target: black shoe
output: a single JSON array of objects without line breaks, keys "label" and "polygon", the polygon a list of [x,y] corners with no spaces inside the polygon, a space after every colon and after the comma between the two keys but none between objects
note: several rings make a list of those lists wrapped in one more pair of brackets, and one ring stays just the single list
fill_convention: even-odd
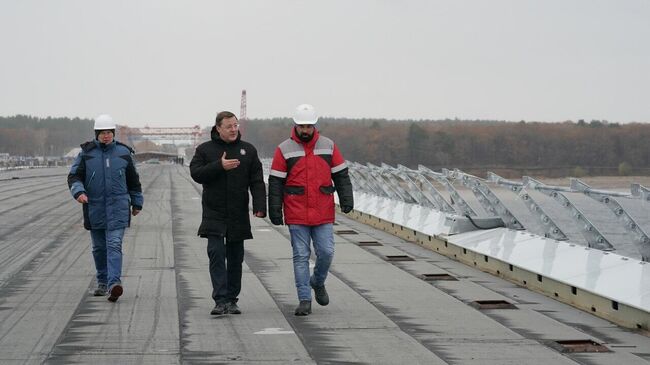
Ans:
[{"label": "black shoe", "polygon": [[109,294],[108,301],[112,302],[116,302],[118,299],[123,293],[123,288],[120,283],[112,284],[109,290]]},{"label": "black shoe", "polygon": [[229,314],[241,314],[241,311],[236,302],[230,302],[226,304],[226,312]]},{"label": "black shoe", "polygon": [[102,283],[100,285],[99,283],[97,287],[93,292],[93,296],[103,296],[107,295],[107,285]]},{"label": "black shoe", "polygon": [[227,308],[225,303],[217,303],[210,313],[212,315],[222,315],[227,313]]},{"label": "black shoe", "polygon": [[313,289],[314,289],[316,302],[321,306],[325,306],[329,304],[329,297],[324,285],[320,286],[315,286],[312,284],[310,284]]},{"label": "black shoe", "polygon": [[295,311],[295,315],[298,316],[305,316],[310,314],[311,312],[311,301],[300,301],[299,305],[298,306]]}]

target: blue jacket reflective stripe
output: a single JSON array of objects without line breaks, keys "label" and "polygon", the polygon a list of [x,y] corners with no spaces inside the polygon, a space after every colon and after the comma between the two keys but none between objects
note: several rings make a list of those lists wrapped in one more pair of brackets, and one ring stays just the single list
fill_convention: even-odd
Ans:
[{"label": "blue jacket reflective stripe", "polygon": [[130,205],[141,210],[143,205],[143,196],[138,174],[132,156],[132,151],[129,147],[118,142],[113,142],[107,145],[102,145],[95,140],[82,144],[82,150],[76,158],[70,170],[68,177],[68,184],[72,195],[75,199],[84,192],[88,198],[88,204],[84,204],[84,228],[89,229],[118,229],[127,227],[130,222]]}]

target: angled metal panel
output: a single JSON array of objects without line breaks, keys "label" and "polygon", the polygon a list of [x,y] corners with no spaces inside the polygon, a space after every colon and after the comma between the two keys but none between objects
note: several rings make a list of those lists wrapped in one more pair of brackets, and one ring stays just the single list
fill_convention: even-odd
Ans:
[{"label": "angled metal panel", "polygon": [[416,199],[417,193],[413,193],[404,187],[404,185],[408,185],[407,181],[406,181],[401,177],[396,169],[389,165],[382,162],[380,169],[385,179],[385,180],[389,181],[394,189],[399,192],[400,195],[405,202],[419,204],[419,197]]},{"label": "angled metal panel", "polygon": [[500,176],[495,174],[492,172],[488,172],[488,180],[498,185],[506,188],[517,195],[524,203],[526,207],[540,223],[544,229],[546,237],[561,241],[568,240],[567,236],[564,233],[554,221],[532,197],[528,193],[521,182],[517,182],[505,179]]},{"label": "angled metal panel", "polygon": [[411,170],[406,167],[402,165],[398,165],[396,169],[392,172],[401,179],[403,183],[407,185],[408,189],[405,189],[408,194],[410,194],[413,199],[416,200],[417,204],[437,210],[442,210],[438,206],[425,195],[422,188],[416,184],[409,173]]},{"label": "angled metal panel", "polygon": [[[462,197],[447,178],[445,175],[435,172],[426,167],[422,165],[418,165],[418,171],[422,174],[423,178],[427,176],[442,184],[447,190],[450,194],[452,201],[451,205],[455,211],[459,214],[464,216],[468,215],[473,217],[478,216],[474,210],[470,206]],[[437,192],[437,190],[433,189]],[[429,184],[433,187],[430,183]]]},{"label": "angled metal panel", "polygon": [[353,186],[353,190],[357,190],[365,192],[377,194],[374,190],[369,184],[365,177],[354,167],[350,166],[348,171],[353,181],[354,181]]},{"label": "angled metal panel", "polygon": [[398,200],[405,201],[405,199],[401,196],[400,192],[396,190],[394,186],[392,186],[392,182],[384,178],[380,167],[377,166],[370,163],[366,163],[369,169],[370,174],[375,180],[383,191],[387,194],[388,197]]},{"label": "angled metal panel", "polygon": [[595,226],[585,217],[583,212],[576,207],[562,192],[572,192],[569,188],[554,186],[548,186],[530,177],[524,176],[523,181],[526,186],[541,192],[552,198],[563,207],[570,212],[571,217],[575,220],[587,242],[589,247],[610,251],[615,249],[611,244]]},{"label": "angled metal panel", "polygon": [[450,205],[436,188],[432,185],[430,181],[419,172],[408,168],[402,165],[398,165],[398,170],[402,171],[417,188],[422,195],[426,204],[430,205],[435,209],[449,213],[457,213],[455,209]]},{"label": "angled metal panel", "polygon": [[369,192],[378,196],[384,196],[388,197],[388,196],[381,187],[377,184],[375,180],[371,175],[368,167],[361,165],[355,162],[351,171],[353,171],[353,176],[358,178],[365,183],[365,187]]},{"label": "angled metal panel", "polygon": [[592,189],[589,185],[575,178],[571,178],[571,189],[582,193],[608,207],[625,227],[627,231],[631,233],[644,262],[650,260],[650,238],[646,232],[642,229],[634,219],[615,198],[628,199],[636,199],[630,194]]},{"label": "angled metal panel", "polygon": [[513,229],[520,230],[524,229],[523,225],[518,220],[492,191],[487,185],[484,180],[472,175],[463,172],[459,170],[455,170],[456,177],[475,194],[479,201],[486,210],[500,217],[503,221],[506,227]]}]

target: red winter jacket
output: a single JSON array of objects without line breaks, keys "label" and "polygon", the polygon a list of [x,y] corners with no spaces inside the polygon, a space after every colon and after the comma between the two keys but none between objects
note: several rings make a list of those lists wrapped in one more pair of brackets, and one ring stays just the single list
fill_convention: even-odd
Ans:
[{"label": "red winter jacket", "polygon": [[284,211],[284,220],[286,224],[296,224],[313,226],[334,222],[335,213],[333,192],[338,191],[340,205],[353,206],[352,188],[348,174],[346,163],[337,147],[331,139],[319,135],[318,130],[314,130],[314,137],[307,143],[300,140],[293,127],[291,137],[280,144],[276,149],[271,168],[269,179],[269,217],[277,219],[282,217],[282,207]]}]

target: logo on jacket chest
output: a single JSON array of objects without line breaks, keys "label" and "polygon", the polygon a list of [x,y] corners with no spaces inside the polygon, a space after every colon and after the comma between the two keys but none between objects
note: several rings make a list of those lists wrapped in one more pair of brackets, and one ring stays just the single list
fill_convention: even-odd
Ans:
[{"label": "logo on jacket chest", "polygon": [[246,156],[246,150],[242,148],[241,150],[240,148],[240,155],[244,156],[245,154]]}]

